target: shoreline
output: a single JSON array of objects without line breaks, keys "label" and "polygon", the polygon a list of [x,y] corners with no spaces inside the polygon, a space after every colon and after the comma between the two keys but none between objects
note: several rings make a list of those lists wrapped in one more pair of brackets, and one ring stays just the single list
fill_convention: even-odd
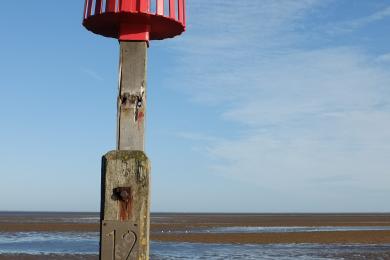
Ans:
[{"label": "shoreline", "polygon": [[152,240],[157,242],[176,242],[199,243],[228,244],[373,244],[377,245],[382,244],[390,244],[390,231],[336,231],[327,232],[315,232],[273,233],[250,233],[246,234],[240,233],[218,234],[167,234],[169,235],[154,234],[150,235]]},{"label": "shoreline", "polygon": [[[335,243],[390,244],[390,230],[331,231],[299,232],[261,233],[191,233],[191,230],[199,228],[232,227],[313,227],[324,226],[328,227],[351,226],[390,226],[390,214],[274,214],[153,214],[151,220],[151,240],[165,242],[180,242],[199,243],[264,244],[297,243],[307,243],[330,244]],[[98,222],[92,223],[69,222],[69,219],[60,219],[56,221],[52,216],[46,217],[44,215],[31,217],[25,216],[21,217],[8,215],[0,215],[0,232],[14,233],[19,232],[99,232],[99,226]],[[74,216],[70,214],[69,218],[74,220]]]}]

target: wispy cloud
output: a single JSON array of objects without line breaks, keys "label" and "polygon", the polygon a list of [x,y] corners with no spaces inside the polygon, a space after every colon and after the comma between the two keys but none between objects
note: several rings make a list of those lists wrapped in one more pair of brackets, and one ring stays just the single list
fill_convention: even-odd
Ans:
[{"label": "wispy cloud", "polygon": [[336,34],[350,32],[366,26],[372,23],[380,21],[388,17],[390,17],[390,5],[386,7],[373,13],[367,15],[363,17],[358,18],[345,22],[337,24],[333,24],[333,26],[328,26],[328,30],[327,31],[333,33],[331,34]]},{"label": "wispy cloud", "polygon": [[386,62],[386,63],[390,62],[390,53],[385,53],[387,54],[383,54],[378,57],[377,57],[376,61],[381,62]]},{"label": "wispy cloud", "polygon": [[181,132],[176,135],[179,137],[185,139],[194,141],[209,142],[215,142],[219,140],[218,138],[200,133],[190,132]]},{"label": "wispy cloud", "polygon": [[[293,32],[297,22],[304,18],[305,11],[309,10],[315,6],[323,5],[326,1],[311,0],[301,1],[270,1],[225,1],[219,0],[214,2],[198,1],[189,1],[189,8],[190,12],[188,29],[191,33],[184,35],[174,46],[175,50],[181,52],[180,70],[172,72],[167,78],[174,78],[174,75],[180,74],[185,75],[183,83],[187,88],[179,88],[185,91],[189,91],[195,100],[206,101],[211,103],[239,98],[242,92],[236,86],[245,85],[244,89],[253,86],[251,82],[252,78],[257,76],[260,72],[253,73],[254,68],[266,62],[265,58],[271,58],[288,53],[294,43],[301,37]],[[168,84],[174,86],[177,84]]]},{"label": "wispy cloud", "polygon": [[87,75],[91,78],[97,81],[103,81],[104,79],[100,74],[95,71],[91,69],[85,68],[81,68],[81,71]]},{"label": "wispy cloud", "polygon": [[[301,192],[304,188],[306,193],[313,195],[320,191],[325,192],[333,191],[341,196],[343,190],[339,185],[345,185],[351,193],[359,197],[370,189],[385,190],[390,177],[387,173],[390,163],[386,156],[390,151],[390,73],[381,63],[389,60],[388,54],[379,57],[366,51],[364,46],[340,46],[324,39],[320,47],[305,48],[303,43],[310,40],[312,32],[302,30],[302,22],[318,8],[325,8],[333,1],[194,1],[189,4],[193,15],[189,27],[190,33],[174,47],[182,54],[176,75],[181,75],[187,94],[195,101],[214,106],[228,104],[219,119],[242,126],[244,130],[235,134],[236,138],[222,139],[228,129],[221,130],[221,136],[216,140],[211,137],[205,138],[200,134],[203,140],[213,139],[212,143],[204,147],[211,157],[217,159],[211,168],[216,174],[265,187],[271,187],[276,192]],[[349,32],[389,16],[390,7],[354,20],[332,25],[340,33]],[[207,10],[202,9],[207,3]]]},{"label": "wispy cloud", "polygon": [[340,19],[342,21],[331,21],[323,25],[319,26],[318,31],[322,33],[326,33],[327,35],[336,36],[348,33],[351,33],[355,31],[366,27],[377,22],[379,22],[390,17],[390,5],[382,7],[378,10],[378,8],[370,13],[367,12],[359,17],[352,18],[348,20]]}]

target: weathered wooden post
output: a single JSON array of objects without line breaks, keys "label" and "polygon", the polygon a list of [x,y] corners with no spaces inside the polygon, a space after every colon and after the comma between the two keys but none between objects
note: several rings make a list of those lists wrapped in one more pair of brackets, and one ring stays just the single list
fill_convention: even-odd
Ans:
[{"label": "weathered wooden post", "polygon": [[160,40],[180,35],[185,29],[185,0],[85,0],[83,24],[87,29],[97,34],[118,39],[120,44],[119,87],[117,121],[117,150],[109,152],[103,156],[102,165],[100,259],[106,260],[149,259],[149,249],[150,163],[144,152],[144,137],[146,106],[146,82],[147,50],[150,40]]}]

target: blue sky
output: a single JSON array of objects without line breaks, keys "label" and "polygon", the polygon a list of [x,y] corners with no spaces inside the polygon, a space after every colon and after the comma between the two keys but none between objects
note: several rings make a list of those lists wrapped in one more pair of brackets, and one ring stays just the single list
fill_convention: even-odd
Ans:
[{"label": "blue sky", "polygon": [[[390,0],[261,0],[251,1],[215,0],[188,0],[188,31],[179,38],[152,43],[149,52],[148,80],[147,153],[152,161],[152,211],[219,212],[349,212],[390,211],[388,200],[390,196]],[[102,154],[115,148],[116,104],[119,50],[117,41],[93,35],[81,26],[83,1],[8,1],[2,4],[0,64],[0,117],[1,121],[0,142],[0,210],[99,211],[100,161]]]}]

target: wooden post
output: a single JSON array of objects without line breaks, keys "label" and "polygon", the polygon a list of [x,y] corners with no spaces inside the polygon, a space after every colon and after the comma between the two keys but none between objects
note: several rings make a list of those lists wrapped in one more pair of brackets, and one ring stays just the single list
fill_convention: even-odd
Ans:
[{"label": "wooden post", "polygon": [[118,115],[117,140],[117,150],[137,150],[144,151],[144,122],[146,110],[146,76],[147,54],[147,42],[120,42],[120,54],[119,77]]},{"label": "wooden post", "polygon": [[117,128],[117,150],[107,153],[102,160],[102,180],[101,215],[100,260],[149,260],[149,251],[150,187],[150,163],[144,152],[144,138],[146,103],[146,78],[147,42],[120,42],[119,90],[118,101]]}]

